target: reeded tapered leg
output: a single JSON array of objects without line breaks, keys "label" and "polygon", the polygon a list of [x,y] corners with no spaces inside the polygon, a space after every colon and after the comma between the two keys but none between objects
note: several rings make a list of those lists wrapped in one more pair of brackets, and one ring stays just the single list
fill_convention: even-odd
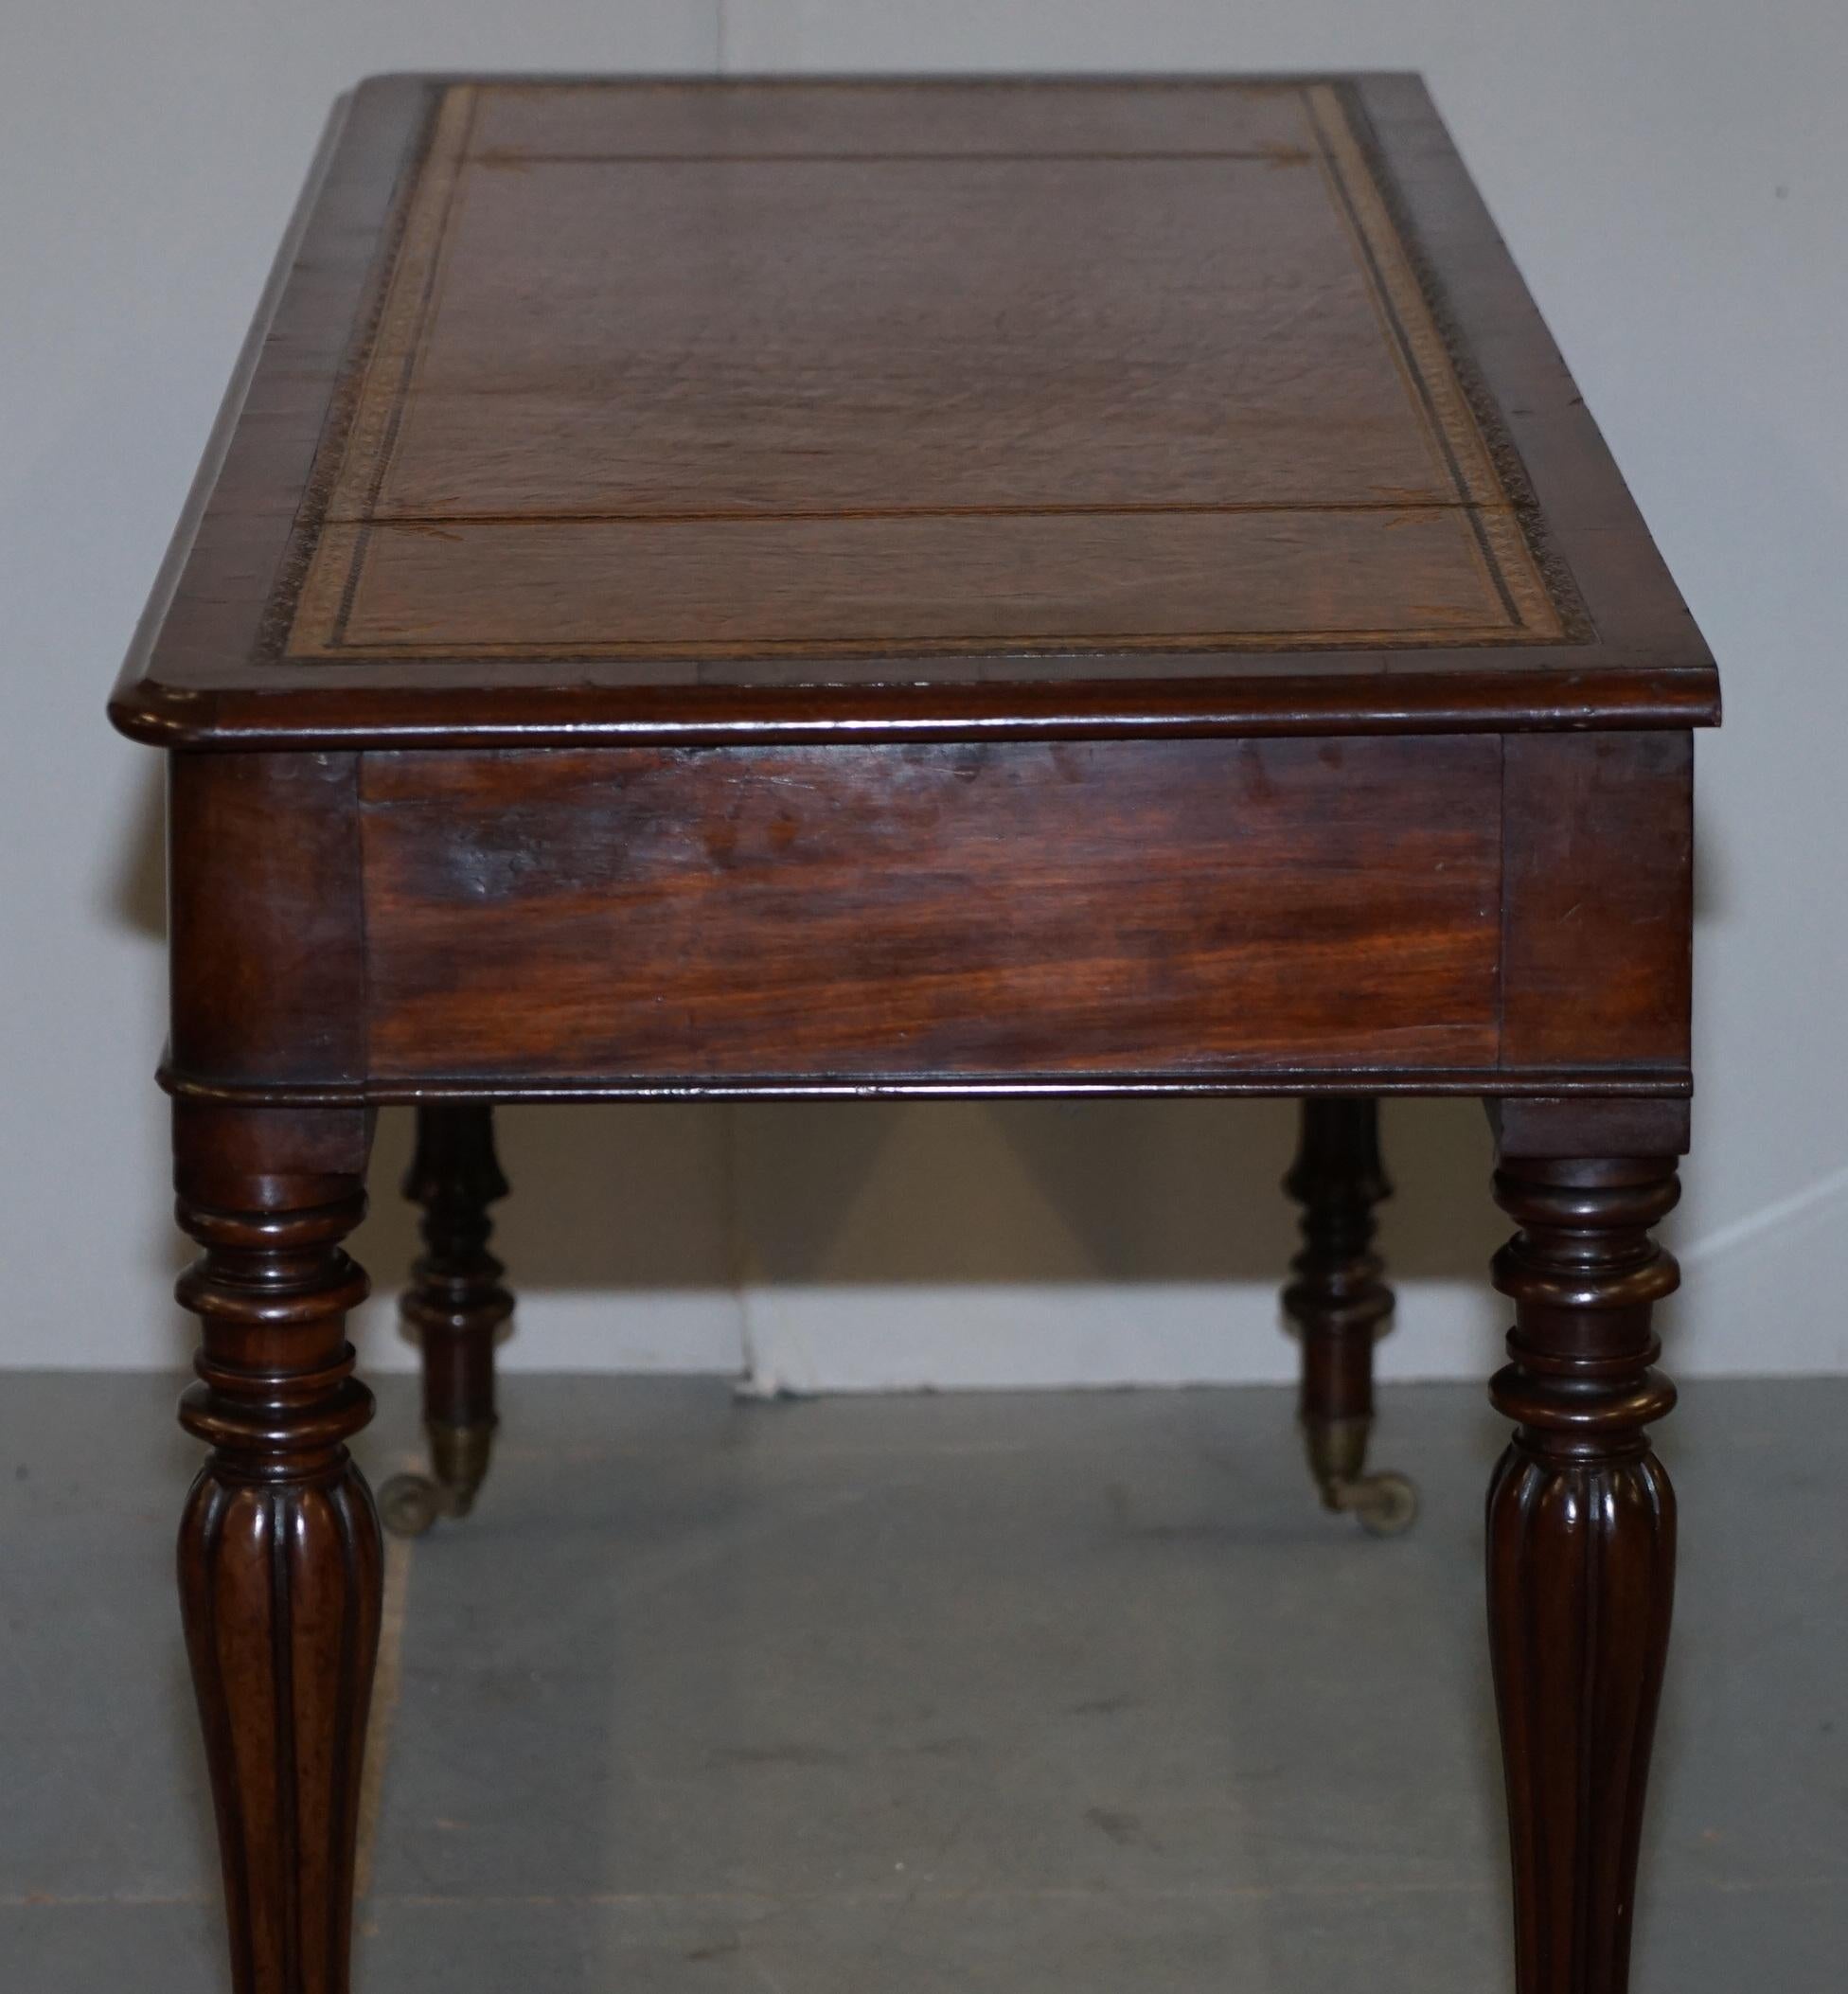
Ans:
[{"label": "reeded tapered leg", "polygon": [[1299,1153],[1283,1187],[1303,1206],[1304,1248],[1291,1262],[1294,1277],[1283,1291],[1283,1308],[1302,1339],[1302,1375],[1299,1414],[1311,1471],[1327,1508],[1351,1511],[1375,1534],[1394,1535],[1409,1526],[1416,1512],[1416,1492],[1403,1475],[1363,1471],[1373,1419],[1374,1344],[1387,1328],[1395,1298],[1382,1278],[1384,1265],[1373,1249],[1375,1206],[1392,1192],[1379,1157],[1377,1104],[1369,1098],[1312,1097],[1303,1100]]},{"label": "reeded tapered leg", "polygon": [[1497,1200],[1521,1228],[1495,1261],[1495,1285],[1517,1304],[1507,1365],[1493,1380],[1492,1398],[1519,1427],[1491,1486],[1487,1513],[1490,1628],[1512,1826],[1519,1994],[1623,1994],[1626,1987],[1644,1787],[1670,1622],[1676,1532],[1675,1498],[1645,1431],[1674,1404],[1674,1387],[1651,1366],[1659,1352],[1650,1309],[1679,1285],[1675,1262],[1648,1235],[1679,1196],[1674,1160],[1504,1161],[1496,1174]]},{"label": "reeded tapered leg", "polygon": [[488,1471],[495,1425],[494,1345],[514,1307],[512,1295],[500,1284],[504,1267],[487,1248],[492,1227],[487,1207],[508,1193],[495,1155],[491,1111],[486,1104],[425,1104],[418,1110],[416,1150],[403,1184],[404,1195],[424,1207],[421,1230],[424,1247],[400,1303],[401,1315],[422,1349],[424,1418],[433,1475],[395,1477],[381,1489],[381,1512],[395,1534],[419,1535],[440,1516],[467,1516]]},{"label": "reeded tapered leg", "polygon": [[283,1112],[182,1111],[178,1118],[179,1220],[204,1250],[179,1285],[179,1297],[203,1322],[197,1380],[182,1400],[181,1422],[212,1449],[187,1504],[179,1543],[179,1576],[187,1645],[216,1799],[236,1994],[346,1994],[362,1759],[381,1618],[382,1552],[373,1502],[344,1444],[370,1417],[371,1397],[356,1380],[343,1318],[366,1293],[366,1278],[340,1246],[365,1205],[360,1173],[338,1166],[351,1132]]}]

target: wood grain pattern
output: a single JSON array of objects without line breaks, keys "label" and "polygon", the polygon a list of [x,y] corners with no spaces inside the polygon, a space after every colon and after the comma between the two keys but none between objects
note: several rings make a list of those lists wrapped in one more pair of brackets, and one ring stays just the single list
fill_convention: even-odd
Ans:
[{"label": "wood grain pattern", "polygon": [[1493,739],[1448,740],[901,748],[368,757],[364,780],[373,1074],[800,1075],[1215,1071],[1287,1060],[1436,1067],[1494,1060],[1501,764]]},{"label": "wood grain pattern", "polygon": [[347,755],[175,756],[169,783],[169,870],[171,1062],[177,1070],[268,1083],[298,1078],[362,1080],[365,1073],[364,909],[358,824],[358,757]]},{"label": "wood grain pattern", "polygon": [[[1252,742],[1164,740],[710,750],[178,757],[172,778],[173,1025],[168,1084],[196,1097],[316,1103],[450,1097],[1060,1090],[1472,1093],[1499,1096],[1685,1096],[1688,1090],[1689,745],[1686,736],[1627,734]],[[1395,958],[1388,935],[1401,913],[1415,932],[1451,920],[1443,948]],[[1363,906],[1361,876],[1377,862],[1387,897]],[[940,950],[933,977],[911,966]]]},{"label": "wood grain pattern", "polygon": [[1609,1063],[1686,1064],[1689,1057],[1693,856],[1692,738],[1687,735],[1655,734],[1510,739],[1504,750],[1505,930],[1502,1059],[1511,1066],[1538,1065],[1582,1058],[1590,1047]]}]

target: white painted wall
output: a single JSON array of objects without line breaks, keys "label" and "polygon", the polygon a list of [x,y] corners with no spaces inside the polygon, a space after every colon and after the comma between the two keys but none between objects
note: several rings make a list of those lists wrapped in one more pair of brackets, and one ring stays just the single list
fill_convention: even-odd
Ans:
[{"label": "white painted wall", "polygon": [[[1729,727],[1702,742],[1697,1145],[1677,1237],[1693,1277],[1673,1316],[1679,1371],[1848,1369],[1848,1072],[1825,1055],[1848,986],[1840,758],[1848,743],[1841,547],[1848,544],[1848,19],[1837,0],[62,0],[0,10],[0,946],[7,1087],[0,1123],[1,1363],[133,1366],[174,1361],[190,1341],[165,1293],[177,1253],[168,1220],[162,1107],[148,1078],[162,1031],[156,759],[107,732],[101,701],[156,565],[329,98],[379,68],[1424,68],[1726,670]],[[524,1299],[510,1364],[738,1369],[825,1386],[1284,1378],[1292,1364],[1270,1299],[1289,1224],[1274,1184],[1290,1145],[1287,1107],[1207,1103],[520,1111],[504,1117],[514,1199],[503,1230]],[[1493,1362],[1498,1312],[1479,1275],[1500,1229],[1487,1199],[1482,1119],[1467,1103],[1392,1106],[1392,1162],[1404,1188],[1386,1227],[1405,1298],[1385,1367],[1396,1375],[1479,1375]],[[391,1188],[407,1131],[389,1115],[362,1255],[388,1284],[410,1250]],[[362,1339],[379,1365],[406,1359],[376,1301]]]}]

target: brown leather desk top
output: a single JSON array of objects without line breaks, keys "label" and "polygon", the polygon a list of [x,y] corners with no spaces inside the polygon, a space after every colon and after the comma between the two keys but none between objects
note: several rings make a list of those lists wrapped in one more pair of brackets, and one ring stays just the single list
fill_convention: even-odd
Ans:
[{"label": "brown leather desk top", "polygon": [[933,733],[1317,732],[1701,724],[1717,706],[1714,668],[1418,81],[1388,75],[1349,80],[917,82],[563,82],[397,78],[363,85],[331,134],[115,711],[129,731],[183,747]]}]

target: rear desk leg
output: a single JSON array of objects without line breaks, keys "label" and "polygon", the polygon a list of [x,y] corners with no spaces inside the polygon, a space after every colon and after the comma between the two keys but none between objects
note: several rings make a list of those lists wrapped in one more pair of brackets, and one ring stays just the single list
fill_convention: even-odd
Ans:
[{"label": "rear desk leg", "polygon": [[483,1103],[430,1103],[418,1107],[417,1147],[402,1190],[424,1209],[421,1230],[424,1247],[400,1303],[401,1317],[421,1345],[425,1422],[432,1474],[396,1476],[380,1490],[384,1523],[397,1535],[419,1536],[439,1518],[468,1516],[488,1471],[495,1428],[495,1344],[514,1308],[513,1297],[501,1283],[503,1265],[488,1249],[492,1227],[487,1207],[508,1193],[495,1153],[491,1109]]},{"label": "rear desk leg", "polygon": [[1353,1512],[1371,1534],[1395,1536],[1409,1527],[1416,1513],[1416,1490],[1402,1474],[1363,1471],[1373,1418],[1374,1344],[1388,1326],[1395,1300],[1373,1245],[1375,1205],[1392,1192],[1378,1155],[1377,1102],[1369,1098],[1310,1097],[1301,1102],[1301,1147],[1284,1187],[1302,1206],[1303,1249],[1292,1261],[1293,1277],[1282,1293],[1283,1306],[1302,1343],[1301,1422],[1310,1469],[1327,1508]]}]

